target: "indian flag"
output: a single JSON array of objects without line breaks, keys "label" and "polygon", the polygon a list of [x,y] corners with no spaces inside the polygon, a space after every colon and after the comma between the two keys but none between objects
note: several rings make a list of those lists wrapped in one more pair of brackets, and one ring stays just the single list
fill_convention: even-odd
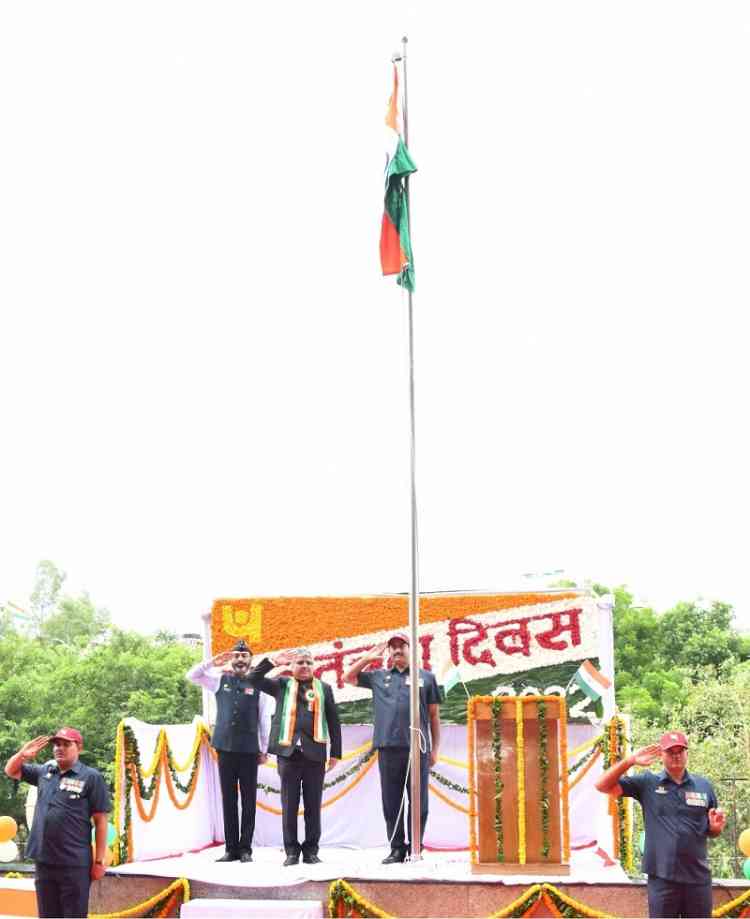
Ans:
[{"label": "indian flag", "polygon": [[382,275],[398,274],[397,283],[410,291],[414,291],[414,270],[409,228],[408,204],[406,192],[406,177],[417,170],[402,138],[402,125],[398,102],[398,70],[394,63],[394,82],[385,121],[387,128],[387,141],[385,179],[385,204],[381,227],[380,248]]},{"label": "indian flag", "polygon": [[611,685],[611,681],[606,677],[589,661],[584,660],[574,675],[571,682],[576,683],[581,690],[590,698],[595,701],[600,698],[603,694]]}]

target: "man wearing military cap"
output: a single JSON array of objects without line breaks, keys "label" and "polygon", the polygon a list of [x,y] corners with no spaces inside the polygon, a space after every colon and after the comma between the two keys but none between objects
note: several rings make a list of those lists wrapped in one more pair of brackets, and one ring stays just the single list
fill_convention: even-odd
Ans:
[{"label": "man wearing military cap", "polygon": [[[641,869],[648,875],[649,917],[709,917],[712,911],[712,883],[707,851],[707,838],[720,836],[727,818],[719,807],[713,787],[705,777],[687,772],[688,742],[685,733],[675,730],[664,733],[659,741],[635,752],[607,770],[596,783],[597,789],[615,799],[622,796],[635,798],[640,803],[644,818],[646,840]],[[660,758],[664,768],[658,773],[645,771],[629,777],[625,774],[633,765],[648,766]]]},{"label": "man wearing military cap", "polygon": [[[65,727],[50,735],[43,735],[28,742],[6,763],[5,772],[11,779],[25,781],[38,787],[37,803],[25,855],[35,861],[35,881],[38,917],[87,917],[90,883],[104,876],[107,845],[107,826],[110,801],[108,789],[101,772],[78,761],[83,745],[82,735],[74,728]],[[40,766],[30,761],[51,741],[54,758]],[[95,829],[95,854],[92,858],[91,831],[92,821]]]},{"label": "man wearing military cap", "polygon": [[[255,825],[258,765],[266,761],[272,704],[258,692],[249,678],[252,651],[243,640],[239,640],[231,651],[221,652],[208,661],[198,664],[187,673],[188,680],[215,693],[217,713],[211,744],[217,751],[225,837],[225,854],[217,860],[223,862],[239,861],[252,862],[252,842]],[[238,782],[242,809],[241,825],[238,815]]]},{"label": "man wearing military cap", "polygon": [[[352,665],[342,679],[349,684],[367,688],[373,692],[374,733],[373,746],[377,749],[381,785],[382,805],[391,850],[382,863],[389,864],[405,861],[410,848],[405,836],[403,798],[405,784],[409,800],[408,828],[411,832],[411,783],[407,781],[410,753],[410,693],[409,644],[406,635],[396,632],[388,641],[378,645]],[[440,733],[439,705],[441,700],[436,679],[430,671],[418,669],[421,743],[420,769],[420,825],[423,838],[428,815],[428,786],[429,770],[437,761]],[[386,649],[390,655],[388,669],[364,670],[370,664],[382,661]]]}]

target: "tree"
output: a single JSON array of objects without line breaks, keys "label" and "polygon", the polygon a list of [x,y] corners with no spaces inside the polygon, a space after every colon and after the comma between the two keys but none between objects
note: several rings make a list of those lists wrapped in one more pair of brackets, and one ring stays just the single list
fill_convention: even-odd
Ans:
[{"label": "tree", "polygon": [[87,594],[83,593],[79,598],[64,597],[60,602],[56,611],[42,622],[39,632],[40,639],[48,643],[58,642],[62,644],[84,647],[94,640],[103,636],[111,626],[110,614],[105,610],[96,608]]},{"label": "tree", "polygon": [[37,567],[34,585],[30,598],[32,624],[36,630],[40,629],[45,620],[55,609],[60,591],[67,575],[56,567],[54,563],[48,560],[41,560]]}]

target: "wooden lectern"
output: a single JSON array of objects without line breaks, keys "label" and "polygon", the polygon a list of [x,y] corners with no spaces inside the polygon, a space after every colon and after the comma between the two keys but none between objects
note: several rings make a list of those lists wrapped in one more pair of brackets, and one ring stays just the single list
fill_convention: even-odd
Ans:
[{"label": "wooden lectern", "polygon": [[[470,820],[474,822],[470,836],[472,844],[472,870],[477,873],[536,874],[569,874],[569,836],[567,788],[567,726],[565,700],[558,696],[494,697],[470,698],[468,708],[470,794],[475,807]],[[545,746],[546,773],[541,765]],[[522,756],[523,769],[519,771],[519,752]],[[546,828],[542,813],[547,810]],[[499,782],[503,786],[498,797]]]}]

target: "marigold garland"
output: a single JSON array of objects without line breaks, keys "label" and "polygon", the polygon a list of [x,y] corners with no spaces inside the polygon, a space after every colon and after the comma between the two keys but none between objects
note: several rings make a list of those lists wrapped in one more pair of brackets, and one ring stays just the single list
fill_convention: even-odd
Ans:
[{"label": "marigold garland", "polygon": [[589,758],[585,766],[569,784],[569,790],[572,790],[585,776],[602,754],[601,749],[599,748],[594,748],[593,753]]},{"label": "marigold garland", "polygon": [[469,767],[469,839],[470,859],[473,864],[478,863],[478,850],[476,832],[476,823],[478,814],[476,805],[477,797],[474,779],[475,775],[475,706],[478,697],[471,697],[467,705],[467,751]]},{"label": "marigold garland", "polygon": [[328,911],[329,917],[346,917],[356,915],[362,917],[375,917],[375,919],[396,919],[392,915],[385,912],[373,904],[355,890],[352,886],[341,878],[331,883],[329,888]]},{"label": "marigold garland", "polygon": [[173,905],[177,905],[173,897],[182,897],[182,903],[188,902],[190,898],[190,888],[189,881],[185,878],[179,878],[173,882],[166,888],[148,899],[132,907],[105,914],[89,914],[88,919],[126,919],[142,913],[149,915],[168,915],[168,912],[163,908],[171,901]]},{"label": "marigold garland", "polygon": [[502,780],[502,726],[501,722],[502,704],[500,697],[495,697],[492,704],[492,743],[494,764],[495,788],[495,810],[494,823],[497,845],[497,862],[504,863],[504,838],[502,808],[502,795],[504,787]]},{"label": "marigold garland", "polygon": [[448,805],[458,811],[470,816],[471,813],[468,807],[458,804],[452,800],[435,786],[431,782],[428,786],[431,793]]},{"label": "marigold garland", "polygon": [[526,822],[525,813],[526,807],[525,784],[525,752],[523,722],[523,697],[517,697],[515,708],[516,732],[516,745],[518,796],[517,806],[518,812],[518,860],[521,865],[526,864]]},{"label": "marigold garland", "polygon": [[725,919],[723,918],[732,919],[745,915],[746,909],[742,909],[750,906],[750,888],[734,899],[713,910],[712,915],[713,919]]},{"label": "marigold garland", "polygon": [[542,848],[541,852],[543,860],[548,858],[551,848],[549,828],[550,818],[550,798],[548,786],[549,761],[547,751],[548,744],[546,718],[546,705],[545,701],[538,701],[537,706],[537,712],[539,731],[538,761],[540,776],[540,801],[542,836]]},{"label": "marigold garland", "polygon": [[561,696],[559,702],[558,740],[559,748],[561,788],[562,848],[562,863],[568,863],[570,859],[569,796],[568,760],[567,743],[568,732],[567,717],[567,706],[565,698]]},{"label": "marigold garland", "polygon": [[[351,783],[335,795],[331,797],[321,805],[321,810],[333,804],[350,791],[363,779],[378,759],[376,750],[374,754],[355,777]],[[278,815],[282,814],[282,810],[258,801],[256,806],[264,811]],[[301,809],[298,812],[298,816],[303,816],[305,810]]]}]

